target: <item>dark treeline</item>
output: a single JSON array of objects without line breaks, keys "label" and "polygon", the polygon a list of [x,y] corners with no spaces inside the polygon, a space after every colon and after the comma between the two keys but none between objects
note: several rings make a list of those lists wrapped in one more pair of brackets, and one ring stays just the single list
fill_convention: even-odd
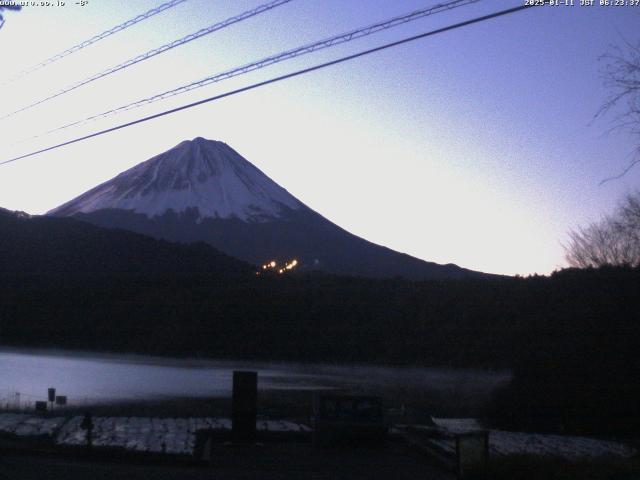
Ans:
[{"label": "dark treeline", "polygon": [[71,219],[40,216],[30,216],[17,212],[11,212],[0,208],[0,273],[55,273],[63,282],[75,274],[83,274],[88,277],[92,274],[109,275],[132,273],[140,274],[207,273],[213,276],[223,276],[228,279],[247,276],[254,270],[249,264],[223,254],[203,242],[187,244],[173,243],[118,229],[105,229]]},{"label": "dark treeline", "polygon": [[[247,276],[243,281],[227,279],[212,275],[193,274],[147,275],[6,275],[2,278],[0,314],[2,342],[8,343],[133,352],[166,355],[197,355],[221,358],[251,358],[308,361],[463,364],[469,359],[484,365],[504,365],[509,355],[485,348],[495,335],[487,325],[491,318],[489,297],[498,295],[499,286],[472,282],[414,283],[399,281],[375,281],[319,275],[307,275],[273,278]],[[511,335],[506,327],[501,335]],[[467,290],[470,294],[462,305]]]},{"label": "dark treeline", "polygon": [[361,362],[518,368],[520,359],[566,356],[598,358],[610,352],[631,361],[639,337],[640,275],[639,270],[606,269],[590,271],[564,271],[545,278],[411,282],[399,280],[381,281],[310,274],[282,278],[248,277],[231,281],[218,275],[192,274],[115,274],[111,275],[55,274],[3,274],[0,278],[0,331],[2,343],[135,352],[165,355],[199,355],[220,358],[252,358],[309,361]]},{"label": "dark treeline", "polygon": [[255,276],[252,267],[225,256],[205,245],[177,245],[118,230],[108,231],[67,219],[24,219],[8,213],[0,229],[0,344],[214,358],[464,366],[514,369],[514,382],[496,396],[493,414],[496,422],[506,426],[579,432],[640,431],[640,347],[640,269],[563,270],[548,277],[506,278],[412,282],[397,279],[384,281],[316,274],[302,274],[278,277]]},{"label": "dark treeline", "polygon": [[433,282],[380,281],[320,275],[303,275],[280,278],[252,277],[231,282],[217,275],[187,274],[143,275],[1,275],[0,280],[0,337],[4,345],[55,347],[89,350],[244,359],[442,365],[514,369],[514,382],[497,395],[493,415],[502,426],[577,432],[640,431],[639,347],[640,270],[604,269],[589,271],[562,271],[549,277]]},{"label": "dark treeline", "polygon": [[638,437],[640,429],[640,270],[602,268],[596,271],[578,271],[568,270],[555,275],[548,281],[545,293],[550,303],[541,306],[516,341],[520,351],[511,359],[514,376],[511,384],[496,393],[490,414],[500,426],[519,429],[544,430],[582,434],[622,434]]}]

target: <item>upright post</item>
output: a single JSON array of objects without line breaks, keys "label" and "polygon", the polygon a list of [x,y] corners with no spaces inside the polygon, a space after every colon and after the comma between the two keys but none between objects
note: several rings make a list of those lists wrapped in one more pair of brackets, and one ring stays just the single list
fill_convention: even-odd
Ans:
[{"label": "upright post", "polygon": [[50,409],[53,410],[53,407],[56,395],[56,389],[54,388],[48,388],[48,400],[50,404]]},{"label": "upright post", "polygon": [[87,412],[84,416],[81,426],[82,429],[86,430],[86,446],[88,451],[91,451],[92,447],[93,439],[93,430],[94,426],[91,412]]},{"label": "upright post", "polygon": [[232,419],[232,439],[234,443],[255,443],[256,439],[257,397],[257,372],[251,371],[233,371]]},{"label": "upright post", "polygon": [[483,480],[486,478],[489,458],[489,436],[487,431],[469,433],[456,435],[457,472],[459,480]]}]

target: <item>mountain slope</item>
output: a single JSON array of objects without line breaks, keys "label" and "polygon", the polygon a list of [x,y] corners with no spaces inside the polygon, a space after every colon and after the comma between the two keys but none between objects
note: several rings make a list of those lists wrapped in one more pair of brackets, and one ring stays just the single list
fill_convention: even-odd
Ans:
[{"label": "mountain slope", "polygon": [[274,259],[281,260],[298,259],[302,269],[381,278],[399,276],[414,279],[442,279],[472,277],[485,275],[452,265],[441,265],[412,257],[369,242],[342,229],[303,204],[224,143],[198,138],[181,143],[168,151],[138,165],[49,212],[53,216],[71,216],[104,227],[117,227],[172,241],[188,242],[204,241],[225,253],[255,264]]},{"label": "mountain slope", "polygon": [[254,270],[250,265],[220,253],[205,243],[185,245],[171,243],[123,230],[105,229],[72,219],[35,216],[0,209],[0,273],[28,274],[33,273],[68,274],[85,273],[106,274],[119,273],[147,274],[200,273],[230,277],[235,276],[246,277]]}]

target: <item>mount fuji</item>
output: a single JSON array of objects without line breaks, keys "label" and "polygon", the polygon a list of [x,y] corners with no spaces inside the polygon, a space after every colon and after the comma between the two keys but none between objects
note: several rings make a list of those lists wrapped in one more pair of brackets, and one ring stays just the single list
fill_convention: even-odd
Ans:
[{"label": "mount fuji", "polygon": [[69,216],[103,227],[125,229],[170,241],[183,242],[203,241],[232,256],[256,264],[275,259],[281,261],[297,259],[301,269],[378,278],[399,277],[414,279],[442,279],[476,277],[485,275],[452,264],[442,265],[421,260],[372,243],[345,231],[299,201],[225,143],[198,138],[179,144],[166,152],[145,161],[49,212],[53,216]]}]

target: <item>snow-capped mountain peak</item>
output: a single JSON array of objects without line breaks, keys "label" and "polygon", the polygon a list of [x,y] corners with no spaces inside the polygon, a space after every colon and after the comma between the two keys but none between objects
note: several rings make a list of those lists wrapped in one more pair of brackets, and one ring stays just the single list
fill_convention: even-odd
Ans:
[{"label": "snow-capped mountain peak", "polygon": [[79,213],[88,213],[103,209],[121,209],[143,214],[150,218],[162,215],[169,210],[180,213],[197,207],[201,218],[227,219],[236,218],[244,221],[259,222],[280,217],[285,209],[295,210],[303,207],[302,203],[270,179],[266,175],[223,142],[208,140],[199,137],[189,141],[182,142],[175,147],[134,167],[50,212],[57,215],[71,215]]},{"label": "snow-capped mountain peak", "polygon": [[172,149],[138,165],[49,212],[52,216],[68,216],[103,227],[129,230],[165,240],[189,243],[202,241],[229,255],[257,265],[270,261],[288,261],[296,258],[301,270],[319,270],[333,273],[381,278],[400,276],[417,279],[465,278],[482,275],[453,265],[440,265],[409,256],[369,242],[346,231],[299,201],[224,143],[197,138],[181,143]]}]

